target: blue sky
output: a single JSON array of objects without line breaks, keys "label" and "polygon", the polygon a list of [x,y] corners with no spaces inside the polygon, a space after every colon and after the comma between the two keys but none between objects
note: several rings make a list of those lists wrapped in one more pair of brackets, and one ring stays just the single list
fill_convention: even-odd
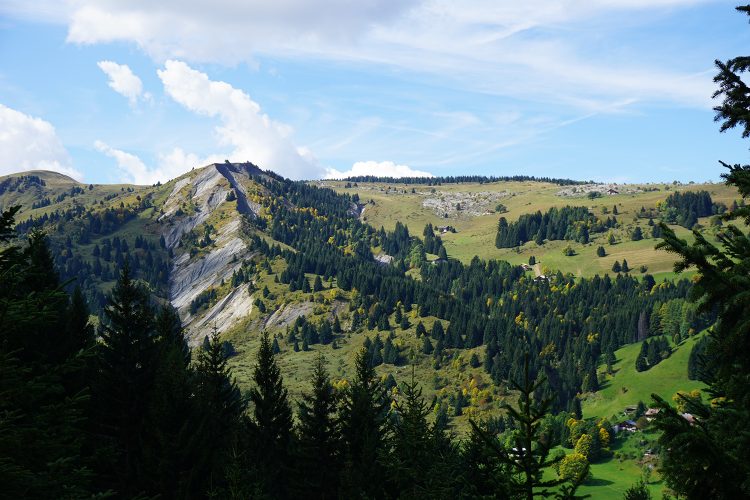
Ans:
[{"label": "blue sky", "polygon": [[252,0],[163,0],[157,4],[143,0],[106,0],[36,1],[0,0],[0,174],[26,169],[47,168],[67,172],[84,181],[150,183],[167,180],[195,166],[225,159],[253,162],[293,178],[319,178],[350,173],[459,175],[464,174],[504,175],[524,174],[622,182],[717,180],[722,170],[717,160],[747,163],[748,144],[736,131],[720,134],[711,109],[713,60],[745,55],[750,43],[750,27],[731,2],[692,0],[513,1],[379,0],[362,1]]}]

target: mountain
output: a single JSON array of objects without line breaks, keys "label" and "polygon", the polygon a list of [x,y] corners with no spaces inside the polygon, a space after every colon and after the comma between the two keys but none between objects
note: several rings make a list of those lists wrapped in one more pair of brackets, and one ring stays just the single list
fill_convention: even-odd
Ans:
[{"label": "mountain", "polygon": [[[0,178],[0,207],[22,204],[17,228],[22,234],[37,229],[46,232],[52,247],[56,266],[69,287],[80,286],[94,314],[99,313],[122,266],[127,263],[160,303],[169,303],[178,311],[191,345],[198,345],[215,327],[237,353],[231,361],[241,387],[250,387],[250,369],[261,329],[272,332],[281,351],[279,360],[293,395],[305,389],[316,351],[324,351],[334,367],[333,376],[349,377],[355,352],[365,345],[375,357],[380,375],[403,381],[405,365],[410,362],[434,409],[448,408],[461,426],[469,415],[494,415],[497,401],[507,397],[505,380],[517,378],[522,367],[522,350],[532,350],[534,371],[547,373],[558,410],[575,408],[578,393],[598,390],[597,373],[600,356],[650,335],[661,333],[657,319],[650,332],[638,325],[663,316],[662,305],[685,299],[690,287],[687,282],[657,284],[647,267],[662,271],[672,257],[653,260],[653,239],[631,242],[627,236],[635,225],[648,226],[641,212],[656,217],[660,205],[673,191],[710,190],[715,202],[730,205],[735,194],[723,186],[594,186],[606,195],[589,196],[591,185],[551,180],[504,180],[471,178],[471,182],[440,182],[407,185],[397,181],[359,182],[337,181],[293,182],[249,163],[222,163],[195,169],[164,184],[150,186],[82,184],[52,172],[27,172]],[[529,242],[516,249],[499,249],[484,242],[494,241],[499,216],[513,220],[525,214],[573,204],[588,206],[592,225],[603,219],[602,207],[620,211],[618,225],[610,228],[618,243],[607,246],[607,257],[597,259],[592,253],[606,234],[593,232],[589,242],[561,241]],[[608,268],[615,259],[627,259],[634,274],[613,274]],[[537,258],[536,275],[518,266],[532,255]],[[565,257],[559,249],[570,244],[576,256]],[[689,328],[707,320],[693,315]],[[709,227],[709,217],[698,219]]]}]

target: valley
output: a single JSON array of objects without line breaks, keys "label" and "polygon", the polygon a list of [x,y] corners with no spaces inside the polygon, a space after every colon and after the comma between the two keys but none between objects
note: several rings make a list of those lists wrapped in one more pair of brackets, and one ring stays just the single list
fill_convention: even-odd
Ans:
[{"label": "valley", "polygon": [[[533,180],[504,182],[417,184],[338,181],[291,182],[253,165],[227,162],[195,169],[162,185],[83,185],[58,174],[40,171],[0,178],[0,208],[21,204],[18,229],[28,235],[40,230],[49,240],[55,264],[69,291],[79,286],[90,305],[95,326],[123,267],[127,265],[158,303],[174,307],[193,352],[206,348],[213,334],[220,335],[235,382],[245,395],[254,389],[255,358],[265,331],[271,335],[275,357],[292,401],[306,394],[320,353],[325,356],[333,387],[343,392],[352,380],[358,353],[365,345],[378,378],[395,401],[410,379],[420,387],[430,421],[445,421],[452,434],[462,439],[471,433],[471,422],[484,422],[498,431],[512,425],[502,407],[519,397],[511,382],[523,374],[523,351],[531,353],[531,371],[549,380],[538,396],[549,398],[553,414],[547,422],[559,437],[557,447],[569,446],[564,415],[614,425],[626,407],[649,400],[653,392],[669,400],[676,392],[703,387],[687,377],[687,360],[698,331],[711,323],[712,317],[686,304],[691,273],[674,276],[672,254],[654,249],[653,224],[671,193],[708,192],[715,207],[737,206],[741,198],[735,189],[719,184],[604,186],[562,185]],[[592,233],[585,243],[568,238],[530,241],[513,248],[496,248],[499,217],[512,222],[525,215],[568,206],[584,206]],[[635,356],[644,338],[666,337],[675,345],[673,354],[650,370],[635,374]],[[593,478],[583,489],[595,498],[607,498],[609,479],[614,458],[593,460]],[[617,471],[629,470],[628,483],[636,482],[641,461],[637,453],[618,459]],[[715,241],[720,228],[709,215],[697,219],[708,239]],[[691,232],[677,224],[669,225],[678,236],[691,239]],[[613,262],[629,263],[630,272],[613,272]],[[612,451],[632,445],[613,438]],[[605,232],[593,225],[614,220]],[[635,240],[630,235],[639,227],[645,237]],[[601,363],[610,356],[614,361],[611,368]],[[607,255],[596,256],[601,246]]]}]

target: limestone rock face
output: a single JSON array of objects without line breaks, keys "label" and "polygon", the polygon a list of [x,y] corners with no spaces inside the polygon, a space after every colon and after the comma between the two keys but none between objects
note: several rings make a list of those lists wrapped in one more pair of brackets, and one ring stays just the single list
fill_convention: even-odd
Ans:
[{"label": "limestone rock face", "polygon": [[[248,199],[248,186],[252,185],[254,176],[263,175],[262,171],[251,164],[224,163],[211,165],[192,171],[176,181],[163,206],[163,213],[158,219],[163,227],[162,235],[167,248],[172,252],[173,262],[169,280],[169,300],[179,313],[191,344],[196,344],[215,327],[221,332],[231,327],[252,311],[253,298],[246,283],[238,286],[206,311],[191,316],[190,305],[201,293],[231,280],[232,274],[241,267],[243,261],[253,255],[241,230],[243,217],[250,218],[256,217],[261,206]],[[199,230],[202,224],[207,223],[219,210],[222,214],[222,224],[216,228],[212,243],[205,251],[191,255],[182,241],[192,230]]]}]

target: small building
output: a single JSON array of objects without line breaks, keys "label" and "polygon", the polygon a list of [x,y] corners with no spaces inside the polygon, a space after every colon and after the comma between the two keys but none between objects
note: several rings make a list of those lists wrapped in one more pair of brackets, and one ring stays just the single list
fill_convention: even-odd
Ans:
[{"label": "small building", "polygon": [[636,422],[630,420],[626,420],[613,426],[613,430],[617,433],[622,432],[636,432],[637,428]]},{"label": "small building", "polygon": [[615,189],[611,188],[610,187],[607,191],[607,194],[610,195],[614,195],[619,194],[619,191]]},{"label": "small building", "polygon": [[533,268],[529,265],[524,263],[522,265],[521,263],[521,268],[525,271],[529,271]]},{"label": "small building", "polygon": [[661,409],[655,408],[650,408],[648,409],[647,409],[644,415],[647,419],[648,421],[652,421],[659,413]]}]

